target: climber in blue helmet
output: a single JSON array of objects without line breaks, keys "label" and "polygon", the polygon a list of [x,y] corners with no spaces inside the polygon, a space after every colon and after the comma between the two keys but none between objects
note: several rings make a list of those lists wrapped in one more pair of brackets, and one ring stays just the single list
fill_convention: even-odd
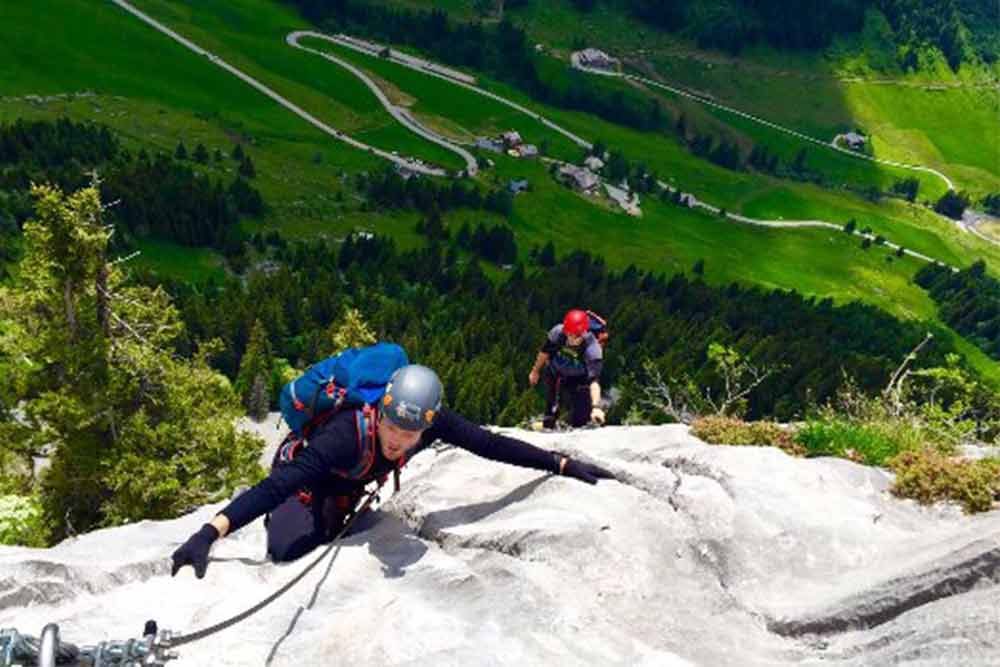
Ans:
[{"label": "climber in blue helmet", "polygon": [[442,406],[443,387],[436,373],[424,366],[412,364],[402,367],[393,374],[377,409],[340,410],[310,433],[308,445],[295,449],[287,443],[277,452],[270,476],[234,500],[173,553],[172,575],[185,565],[192,565],[198,579],[205,576],[210,548],[215,541],[267,514],[268,555],[276,562],[294,560],[339,535],[367,483],[399,470],[406,460],[439,439],[487,459],[537,469],[595,484],[600,479],[614,479],[613,474],[601,467],[576,460],[482,428]]}]

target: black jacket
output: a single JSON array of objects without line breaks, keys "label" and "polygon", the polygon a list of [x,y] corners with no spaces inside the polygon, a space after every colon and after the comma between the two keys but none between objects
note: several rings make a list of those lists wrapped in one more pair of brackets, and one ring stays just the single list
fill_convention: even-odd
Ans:
[{"label": "black jacket", "polygon": [[[353,410],[345,410],[320,427],[310,439],[308,446],[298,452],[293,461],[273,467],[270,476],[230,503],[222,512],[230,521],[230,533],[276,508],[287,498],[302,488],[337,485],[337,471],[352,470],[361,459]],[[560,455],[538,448],[519,440],[494,433],[470,422],[456,413],[442,408],[432,426],[423,433],[417,446],[408,453],[409,458],[439,440],[459,447],[487,459],[550,472],[558,472]],[[376,460],[366,480],[375,479],[394,469],[395,463],[384,458],[376,442]],[[341,480],[357,486],[356,480]]]},{"label": "black jacket", "polygon": [[562,324],[557,324],[550,330],[540,351],[549,355],[548,369],[565,380],[590,383],[598,381],[603,369],[603,349],[595,336],[591,332],[586,332],[577,346],[570,346]]}]

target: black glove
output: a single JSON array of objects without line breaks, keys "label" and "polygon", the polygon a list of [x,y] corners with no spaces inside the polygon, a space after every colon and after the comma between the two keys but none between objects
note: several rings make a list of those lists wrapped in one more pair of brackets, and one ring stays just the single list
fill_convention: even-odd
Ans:
[{"label": "black glove", "polygon": [[219,530],[207,522],[199,531],[195,533],[180,547],[172,555],[173,564],[171,573],[173,577],[185,565],[190,565],[194,568],[197,579],[204,578],[208,563],[208,556],[211,546],[219,536]]},{"label": "black glove", "polygon": [[599,466],[593,464],[572,460],[567,457],[566,462],[561,471],[562,475],[580,480],[590,484],[596,484],[599,479],[616,479],[615,475],[609,471]]}]

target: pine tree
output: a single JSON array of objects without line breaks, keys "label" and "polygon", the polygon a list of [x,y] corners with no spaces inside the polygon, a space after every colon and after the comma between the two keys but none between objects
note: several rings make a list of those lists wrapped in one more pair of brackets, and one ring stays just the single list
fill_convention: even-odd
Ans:
[{"label": "pine tree", "polygon": [[538,259],[539,265],[543,267],[550,267],[555,266],[556,260],[556,255],[554,245],[552,241],[548,241],[544,247],[543,247]]},{"label": "pine tree", "polygon": [[608,176],[609,180],[616,184],[628,176],[630,168],[629,164],[623,153],[619,151],[612,151],[606,165],[605,172]]},{"label": "pine tree", "polygon": [[264,203],[259,191],[254,188],[243,179],[238,177],[231,184],[227,192],[239,213],[255,216],[261,215],[264,211]]},{"label": "pine tree", "polygon": [[360,311],[354,308],[346,308],[341,319],[332,323],[329,329],[329,338],[331,346],[331,354],[336,354],[352,347],[361,347],[373,344],[377,341],[374,333],[364,320]]},{"label": "pine tree", "polygon": [[461,248],[467,250],[471,249],[471,233],[468,222],[468,221],[462,223],[462,225],[457,235],[456,240],[457,245]]},{"label": "pine tree", "polygon": [[241,410],[228,382],[207,365],[214,348],[206,345],[191,360],[179,359],[170,352],[185,330],[177,310],[163,289],[125,285],[122,273],[107,261],[110,230],[102,221],[102,209],[96,184],[69,196],[47,186],[34,187],[36,219],[23,225],[25,250],[16,281],[0,289],[0,317],[8,334],[0,338],[0,358],[26,360],[19,368],[19,388],[12,398],[22,404],[27,425],[15,447],[37,450],[43,443],[52,446],[51,463],[40,489],[45,520],[56,541],[68,535],[71,526],[78,531],[147,518],[168,518],[229,493],[236,484],[257,479],[260,442],[235,430],[234,422]]},{"label": "pine tree", "polygon": [[674,129],[676,136],[683,141],[685,141],[687,137],[687,127],[685,114],[681,113],[678,116]]},{"label": "pine tree", "polygon": [[245,156],[239,167],[238,171],[239,175],[248,179],[256,177],[256,171],[250,156]]},{"label": "pine tree", "polygon": [[175,150],[174,157],[179,160],[187,160],[188,156],[187,150],[182,140],[179,142]]},{"label": "pine tree", "polygon": [[791,167],[794,173],[801,175],[805,173],[806,169],[806,161],[808,154],[807,149],[803,148],[797,152]]},{"label": "pine tree", "polygon": [[252,410],[253,386],[257,377],[271,378],[274,362],[272,350],[267,331],[260,319],[256,319],[252,327],[248,342],[241,360],[234,387],[248,413]]},{"label": "pine tree", "polygon": [[969,204],[969,197],[964,193],[957,193],[952,190],[948,190],[935,204],[934,210],[941,214],[957,220],[961,219],[965,210]]},{"label": "pine tree", "polygon": [[209,155],[208,151],[204,145],[199,142],[196,147],[193,154],[195,161],[201,164],[206,164],[209,160]]},{"label": "pine tree", "polygon": [[270,399],[268,387],[269,381],[263,374],[258,374],[254,379],[250,392],[248,406],[248,414],[255,420],[259,422],[263,421],[267,418],[270,408]]},{"label": "pine tree", "polygon": [[241,144],[236,144],[233,150],[231,155],[233,159],[238,162],[242,162],[245,156],[245,154]]}]

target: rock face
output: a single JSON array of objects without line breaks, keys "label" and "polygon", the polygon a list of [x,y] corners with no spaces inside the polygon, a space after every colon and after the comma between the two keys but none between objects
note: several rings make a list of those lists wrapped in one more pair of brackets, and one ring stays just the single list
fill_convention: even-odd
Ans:
[{"label": "rock face", "polygon": [[[594,486],[486,461],[451,447],[425,452],[406,467],[402,491],[369,517],[364,530],[346,539],[330,571],[324,562],[289,593],[244,622],[213,637],[182,647],[178,665],[264,665],[271,654],[273,665],[707,665],[1000,665],[1000,514],[966,517],[955,507],[924,508],[888,495],[888,473],[835,459],[793,459],[772,448],[706,446],[678,426],[616,428],[555,435],[514,432],[515,436],[606,465],[622,479]],[[189,568],[171,580],[167,556],[220,507],[212,505],[175,521],[147,522],[88,534],[46,550],[0,548],[0,625],[37,635],[46,622],[59,622],[64,639],[83,644],[138,635],[147,617],[181,633],[197,630],[234,615],[269,595],[313,558],[278,567],[264,560],[264,531],[259,521],[216,545],[206,579],[197,581]]]}]

